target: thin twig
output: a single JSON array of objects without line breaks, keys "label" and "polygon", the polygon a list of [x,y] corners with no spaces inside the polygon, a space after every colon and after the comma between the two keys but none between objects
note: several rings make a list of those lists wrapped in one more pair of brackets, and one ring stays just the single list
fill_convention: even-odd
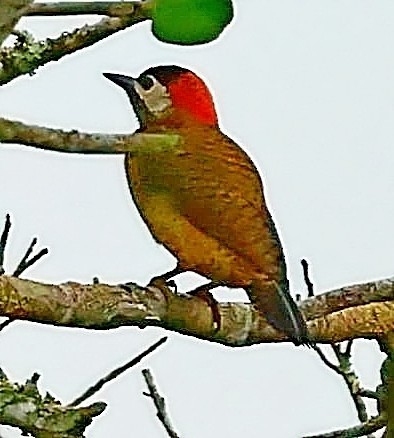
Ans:
[{"label": "thin twig", "polygon": [[170,421],[168,414],[166,410],[165,402],[164,398],[160,395],[154,382],[153,377],[149,369],[145,369],[141,371],[143,375],[149,390],[149,393],[144,393],[144,395],[151,397],[157,410],[157,416],[160,421],[163,425],[169,437],[174,438],[179,438],[179,435],[175,431]]},{"label": "thin twig", "polygon": [[[39,251],[36,255],[29,259],[30,255],[31,255],[35,245],[37,244],[37,238],[33,238],[30,244],[21,260],[18,265],[13,274],[14,277],[19,277],[25,270],[31,266],[41,258],[48,253],[47,247]],[[5,273],[3,265],[4,259],[4,251],[8,238],[11,225],[10,217],[7,213],[4,229],[0,238],[0,275],[3,275]],[[9,318],[9,319],[0,324],[0,331],[1,331],[15,320],[15,318]]]},{"label": "thin twig", "polygon": [[10,318],[6,320],[0,324],[0,331],[1,331],[15,320],[15,319]]},{"label": "thin twig", "polygon": [[318,345],[313,345],[312,347],[316,352],[325,365],[343,377],[343,373],[341,369],[336,365],[329,360]]},{"label": "thin twig", "polygon": [[40,250],[37,254],[30,259],[28,261],[26,256],[30,255],[30,254],[35,243],[33,244],[34,240],[33,238],[33,240],[27,251],[25,255],[15,270],[13,274],[14,277],[18,277],[27,269],[35,263],[44,256],[48,254],[48,248],[44,248]]},{"label": "thin twig", "polygon": [[[48,253],[48,249],[46,248],[41,249],[38,253],[29,259],[37,242],[37,238],[34,237],[18,265],[14,271],[12,275],[15,277],[19,277],[27,268],[31,266],[41,258]],[[11,225],[10,215],[7,213],[4,228],[0,237],[0,275],[3,275],[5,273],[4,266],[4,256],[5,250],[9,236]]]},{"label": "thin twig", "polygon": [[116,369],[112,371],[107,375],[98,381],[81,395],[68,405],[71,406],[77,406],[96,393],[107,383],[116,378],[121,374],[132,367],[136,365],[144,358],[158,348],[162,344],[167,341],[167,337],[162,337],[161,339],[152,345],[140,354],[125,364]]},{"label": "thin twig", "polygon": [[310,279],[309,274],[309,265],[307,260],[302,258],[301,263],[303,270],[304,280],[306,284],[308,291],[308,297],[313,297],[314,295],[314,288],[313,284]]},{"label": "thin twig", "polygon": [[351,396],[356,409],[359,420],[362,422],[368,421],[368,416],[365,404],[362,398],[362,394],[360,392],[359,379],[355,372],[351,368],[351,351],[348,344],[344,352],[341,351],[339,345],[331,344],[331,346],[338,360],[339,365],[333,364],[316,344],[312,347],[317,353],[326,366],[327,366],[341,376],[345,382]]},{"label": "thin twig", "polygon": [[350,357],[351,353],[351,347],[352,349],[354,339],[350,339],[347,343],[345,349],[344,355],[345,353],[345,355]]},{"label": "thin twig", "polygon": [[379,396],[377,392],[370,390],[365,389],[361,389],[358,391],[358,395],[361,395],[359,396],[364,397],[372,399],[379,400]]},{"label": "thin twig", "polygon": [[5,249],[9,235],[10,227],[11,229],[11,224],[10,215],[8,214],[7,213],[6,217],[3,231],[0,238],[0,275],[2,275],[5,273],[4,266],[4,257]]},{"label": "thin twig", "polygon": [[31,254],[34,248],[38,241],[36,237],[34,237],[31,242],[24,255],[20,261],[16,269],[15,270],[13,275],[15,276],[19,276],[21,272],[21,267],[23,267],[26,263],[28,258]]},{"label": "thin twig", "polygon": [[360,388],[359,378],[356,374],[352,369],[351,356],[351,351],[348,344],[345,351],[341,351],[339,344],[330,344],[337,358],[339,363],[339,367],[342,372],[341,374],[351,395],[352,399],[357,411],[358,417],[361,422],[365,422],[368,421],[368,415],[367,411],[366,406],[359,392]]},{"label": "thin twig", "polygon": [[[5,250],[8,239],[11,226],[11,222],[10,215],[6,213],[6,217],[3,231],[0,238],[0,275],[3,275],[5,273],[4,264],[4,258]],[[9,318],[0,324],[0,331],[1,331],[7,326],[13,322],[14,320],[13,318]]]},{"label": "thin twig", "polygon": [[[339,344],[332,343],[331,347],[335,354],[338,361],[339,365],[336,365],[327,359],[327,358],[321,349],[316,345],[311,347],[316,351],[323,362],[331,369],[341,376],[344,380],[349,391],[356,409],[358,417],[361,422],[365,422],[368,420],[368,416],[365,404],[360,393],[359,379],[355,372],[351,368],[351,349],[353,344],[352,340],[349,340],[344,350],[342,351]],[[301,263],[303,270],[304,278],[308,291],[308,297],[314,297],[313,285],[309,276],[309,265],[306,259],[302,259]]]}]

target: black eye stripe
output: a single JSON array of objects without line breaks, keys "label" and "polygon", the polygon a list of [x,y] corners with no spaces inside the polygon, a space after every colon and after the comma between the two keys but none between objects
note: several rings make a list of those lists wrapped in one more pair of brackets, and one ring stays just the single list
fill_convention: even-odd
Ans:
[{"label": "black eye stripe", "polygon": [[140,76],[138,80],[138,82],[144,90],[149,90],[154,84],[154,83],[153,79],[149,76]]}]

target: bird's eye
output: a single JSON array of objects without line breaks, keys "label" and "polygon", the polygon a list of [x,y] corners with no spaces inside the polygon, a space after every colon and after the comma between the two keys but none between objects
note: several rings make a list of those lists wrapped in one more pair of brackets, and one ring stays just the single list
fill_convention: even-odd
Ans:
[{"label": "bird's eye", "polygon": [[146,76],[141,76],[138,80],[139,83],[144,90],[148,90],[152,88],[154,84],[154,80],[153,80],[152,76],[148,75]]}]

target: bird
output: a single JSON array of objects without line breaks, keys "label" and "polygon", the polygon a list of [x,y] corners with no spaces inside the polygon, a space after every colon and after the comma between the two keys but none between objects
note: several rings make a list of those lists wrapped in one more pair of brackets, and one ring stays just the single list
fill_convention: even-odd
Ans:
[{"label": "bird", "polygon": [[131,194],[141,216],[155,240],[176,257],[178,266],[168,274],[168,278],[185,271],[195,272],[211,280],[214,286],[219,284],[234,288],[244,288],[251,302],[268,323],[297,345],[310,345],[310,338],[304,317],[291,296],[287,277],[285,256],[277,230],[265,200],[262,180],[256,167],[251,159],[239,145],[221,131],[212,94],[202,78],[189,69],[174,65],[161,65],[148,68],[136,78],[118,73],[102,73],[105,77],[125,90],[139,124],[138,134],[176,134],[181,139],[182,147],[178,151],[171,149],[136,156],[131,153],[125,153],[125,170]]}]

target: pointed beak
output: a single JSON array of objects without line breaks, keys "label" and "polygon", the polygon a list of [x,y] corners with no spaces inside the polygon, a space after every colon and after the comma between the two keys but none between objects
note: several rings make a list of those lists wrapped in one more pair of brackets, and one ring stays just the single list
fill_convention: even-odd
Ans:
[{"label": "pointed beak", "polygon": [[104,77],[108,79],[125,90],[129,98],[140,125],[140,129],[144,129],[146,127],[147,117],[147,109],[143,101],[135,89],[135,85],[138,84],[137,80],[132,77],[120,74],[114,73],[103,73]]},{"label": "pointed beak", "polygon": [[102,73],[104,74],[102,75],[122,88],[128,93],[132,90],[134,90],[134,85],[136,81],[134,78],[125,75],[114,73]]}]

